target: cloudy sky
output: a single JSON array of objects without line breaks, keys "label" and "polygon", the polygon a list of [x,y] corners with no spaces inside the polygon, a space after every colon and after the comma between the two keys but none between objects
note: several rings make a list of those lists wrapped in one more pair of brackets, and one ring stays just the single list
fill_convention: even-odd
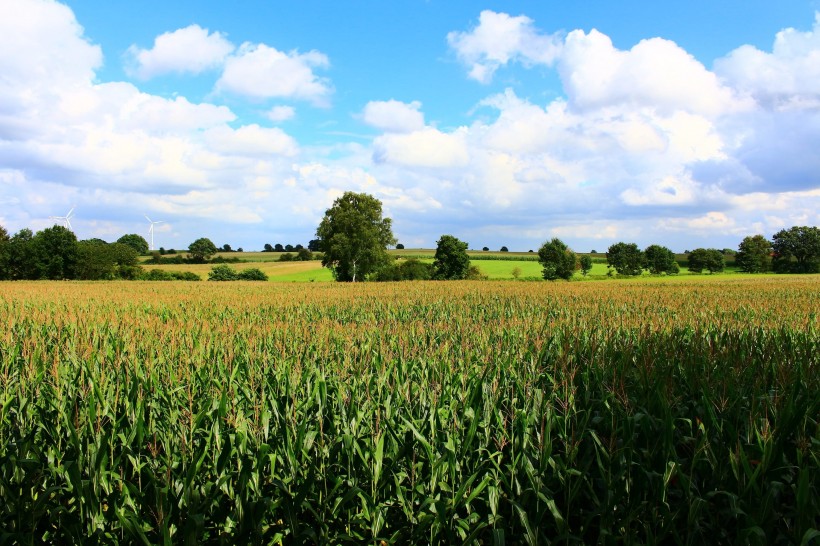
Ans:
[{"label": "cloudy sky", "polygon": [[432,247],[441,234],[452,234],[476,247],[532,249],[556,235],[579,251],[600,250],[617,241],[664,244],[678,251],[698,246],[735,247],[743,236],[798,225],[820,225],[820,0],[571,1],[361,0],[354,2],[202,1],[0,0],[0,222],[11,234],[24,227],[40,230],[76,206],[72,224],[79,238],[116,239],[126,233],[148,234],[146,215],[157,221],[155,246],[183,248],[200,236],[251,251],[269,243],[307,243],[327,207],[345,190],[367,192],[381,199],[399,240],[408,247]]}]

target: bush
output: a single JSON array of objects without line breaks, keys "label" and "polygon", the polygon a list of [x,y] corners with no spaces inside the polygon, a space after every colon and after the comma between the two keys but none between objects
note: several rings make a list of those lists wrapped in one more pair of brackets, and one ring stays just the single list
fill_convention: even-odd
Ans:
[{"label": "bush", "polygon": [[287,262],[294,261],[294,255],[291,253],[285,253],[280,255],[278,261],[283,262]]},{"label": "bush", "polygon": [[241,271],[238,275],[238,279],[248,281],[268,281],[268,276],[264,272],[257,268],[252,268]]},{"label": "bush", "polygon": [[208,274],[208,281],[234,281],[240,279],[236,271],[227,265],[218,265],[213,267],[211,271]]}]

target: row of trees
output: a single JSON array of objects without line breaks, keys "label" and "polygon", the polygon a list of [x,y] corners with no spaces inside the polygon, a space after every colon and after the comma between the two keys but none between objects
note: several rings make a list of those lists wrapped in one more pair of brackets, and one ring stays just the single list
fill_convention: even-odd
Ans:
[{"label": "row of trees", "polygon": [[[432,265],[413,260],[396,263],[386,252],[386,247],[396,244],[391,219],[383,218],[381,201],[369,195],[346,192],[327,210],[316,232],[318,239],[313,241],[323,252],[322,265],[332,270],[336,280],[353,282],[367,278],[378,280],[422,279],[462,279],[477,275],[477,270],[471,268],[466,243],[451,235],[442,235],[438,242],[434,261]],[[802,226],[779,231],[770,241],[761,235],[745,237],[736,254],[736,262],[741,271],[753,273],[773,269],[780,272],[820,272],[820,228]],[[628,276],[640,275],[645,271],[655,274],[676,274],[681,270],[675,255],[669,248],[659,245],[651,245],[642,250],[634,243],[618,242],[609,247],[605,256],[611,273]],[[592,268],[591,256],[578,256],[560,239],[555,238],[542,245],[538,252],[544,279],[569,279],[579,268],[585,276]],[[687,253],[687,267],[696,274],[706,270],[714,274],[725,269],[724,250],[699,248]]]}]

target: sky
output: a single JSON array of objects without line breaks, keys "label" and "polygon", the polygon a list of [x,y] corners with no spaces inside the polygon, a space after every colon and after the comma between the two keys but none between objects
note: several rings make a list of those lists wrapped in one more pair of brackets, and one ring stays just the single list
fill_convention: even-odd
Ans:
[{"label": "sky", "polygon": [[327,208],[346,191],[366,192],[380,199],[398,240],[408,248],[432,248],[442,234],[452,234],[476,249],[536,250],[545,241],[558,236],[576,251],[603,250],[618,241],[665,245],[678,252],[698,247],[735,248],[745,235],[771,234],[794,225],[820,225],[820,0],[654,2],[634,0],[480,2],[462,0],[244,1],[0,0],[0,224],[10,233],[47,228],[73,208],[71,224],[78,238],[114,241],[127,232],[149,237],[147,216],[155,221],[154,247],[183,249],[199,237],[253,251],[267,244],[307,244]]}]

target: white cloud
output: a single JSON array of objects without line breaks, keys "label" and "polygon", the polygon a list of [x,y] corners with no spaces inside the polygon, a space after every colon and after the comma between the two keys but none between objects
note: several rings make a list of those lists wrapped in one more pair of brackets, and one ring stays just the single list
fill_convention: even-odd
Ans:
[{"label": "white cloud", "polygon": [[142,49],[133,44],[129,49],[127,54],[134,65],[127,70],[140,79],[148,79],[168,73],[189,73],[196,74],[221,66],[227,56],[236,48],[221,32],[210,33],[208,29],[204,29],[194,23],[193,25],[156,36],[152,49]]},{"label": "white cloud", "polygon": [[752,96],[763,105],[787,108],[804,105],[816,107],[820,106],[820,11],[816,15],[812,31],[802,32],[790,27],[776,34],[771,54],[749,45],[742,46],[715,62],[715,71],[730,85]]},{"label": "white cloud", "polygon": [[295,109],[290,106],[281,106],[275,106],[268,111],[265,115],[268,119],[274,122],[279,122],[286,121],[295,117]]},{"label": "white cloud", "polygon": [[279,98],[293,98],[307,100],[320,105],[325,104],[332,91],[329,82],[313,73],[314,68],[326,68],[330,65],[327,56],[317,51],[302,53],[294,52],[286,53],[264,44],[256,44],[244,43],[235,54],[227,59],[223,73],[216,85],[217,89],[256,99]]},{"label": "white cloud", "polygon": [[411,132],[421,129],[425,126],[424,117],[420,111],[421,103],[417,101],[406,103],[394,100],[387,101],[370,101],[365,107],[362,114],[363,121],[369,125],[387,132],[402,133]]},{"label": "white cloud", "polygon": [[575,108],[583,110],[622,105],[637,107],[648,107],[665,112],[680,110],[700,114],[713,115],[748,107],[731,89],[721,84],[718,78],[693,57],[673,42],[660,38],[644,39],[627,52],[614,47],[609,37],[595,30],[588,33],[577,30],[568,34],[558,65],[559,72],[570,103]]},{"label": "white cloud", "polygon": [[561,50],[560,38],[556,35],[541,34],[535,27],[532,20],[525,16],[515,16],[486,10],[481,12],[478,25],[468,32],[450,32],[447,37],[448,43],[455,51],[460,60],[469,66],[469,77],[483,83],[489,83],[497,69],[511,62],[520,62],[526,65],[542,64],[550,66]]},{"label": "white cloud", "polygon": [[469,152],[461,133],[445,133],[433,128],[428,128],[404,134],[396,134],[388,133],[377,138],[374,142],[374,160],[378,163],[388,163],[413,167],[423,167],[442,168],[464,166],[469,162]]},{"label": "white cloud", "polygon": [[205,139],[212,151],[230,154],[253,156],[277,155],[292,156],[296,155],[298,151],[298,146],[295,140],[279,128],[263,128],[254,124],[234,129],[224,125],[210,129],[204,133]]}]

